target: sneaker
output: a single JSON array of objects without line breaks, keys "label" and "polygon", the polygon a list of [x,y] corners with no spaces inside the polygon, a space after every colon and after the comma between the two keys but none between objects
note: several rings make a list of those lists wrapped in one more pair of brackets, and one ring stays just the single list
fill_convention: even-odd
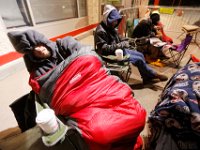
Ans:
[{"label": "sneaker", "polygon": [[157,78],[161,80],[159,81],[167,81],[168,79],[169,78],[165,75],[158,73],[156,73],[155,76]]}]

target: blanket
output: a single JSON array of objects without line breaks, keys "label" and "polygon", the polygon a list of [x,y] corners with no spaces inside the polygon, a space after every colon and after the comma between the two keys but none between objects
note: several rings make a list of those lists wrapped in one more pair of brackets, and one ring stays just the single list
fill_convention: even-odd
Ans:
[{"label": "blanket", "polygon": [[160,100],[153,110],[150,115],[149,120],[152,126],[152,135],[154,135],[154,144],[157,143],[158,148],[159,146],[158,141],[160,132],[163,136],[163,129],[167,136],[167,134],[171,136],[169,139],[173,139],[175,142],[177,147],[182,150],[190,150],[188,149],[195,150],[200,149],[200,106],[200,63],[192,63],[194,64],[189,64],[178,70],[176,74],[172,77],[166,86],[161,95],[161,99]]}]

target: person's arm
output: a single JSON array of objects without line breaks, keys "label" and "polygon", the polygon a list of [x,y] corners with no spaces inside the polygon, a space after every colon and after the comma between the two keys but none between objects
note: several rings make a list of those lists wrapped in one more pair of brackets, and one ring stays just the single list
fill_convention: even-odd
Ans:
[{"label": "person's arm", "polygon": [[95,34],[95,40],[97,48],[97,52],[102,55],[115,55],[115,50],[118,49],[123,49],[129,47],[129,42],[127,41],[123,41],[119,43],[111,43],[110,45],[109,41],[108,37],[109,38],[105,32],[101,31],[97,32]]},{"label": "person's arm", "polygon": [[129,39],[130,38],[126,37],[120,35],[120,37],[119,35],[120,41],[128,41]]},{"label": "person's arm", "polygon": [[58,39],[56,42],[58,49],[59,53],[61,54],[64,59],[68,57],[70,55],[75,51],[79,51],[81,47],[81,43],[74,38],[70,36],[68,36],[62,39]]}]

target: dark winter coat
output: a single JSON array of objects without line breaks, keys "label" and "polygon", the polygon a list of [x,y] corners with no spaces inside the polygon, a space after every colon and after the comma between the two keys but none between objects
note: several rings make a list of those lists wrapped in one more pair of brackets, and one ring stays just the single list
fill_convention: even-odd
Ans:
[{"label": "dark winter coat", "polygon": [[[35,78],[42,75],[49,71],[49,69],[50,69],[57,65],[61,62],[71,54],[71,51],[73,51],[80,48],[81,45],[71,37],[67,37],[63,39],[59,39],[55,42],[53,42],[48,39],[42,34],[36,31],[32,30],[26,30],[28,31],[21,32],[17,31],[11,32],[8,33],[8,37],[9,37],[16,50],[17,51],[23,54],[25,54],[24,56],[24,60],[28,71],[32,74],[33,73]],[[51,53],[51,57],[46,59],[39,59],[35,57],[34,57],[32,53],[35,46],[41,45],[41,44],[45,46]]]},{"label": "dark winter coat", "polygon": [[[40,90],[40,88],[44,83],[45,82],[39,78],[41,78],[52,70],[75,51],[79,51],[83,45],[82,45],[72,37],[66,37],[62,39],[59,39],[55,42],[53,42],[48,39],[42,34],[34,30],[29,30],[22,32],[18,31],[10,32],[7,34],[16,50],[17,51],[23,54],[24,54],[24,59],[28,72],[29,70],[30,76],[29,83],[35,92],[38,94]],[[46,59],[39,59],[35,57],[34,58],[33,51],[34,47],[41,44],[45,46],[51,53],[51,57],[50,57]],[[88,50],[92,50],[92,46],[91,48],[90,46]]]},{"label": "dark winter coat", "polygon": [[[104,11],[103,16],[103,20],[97,27],[95,33],[95,40],[96,50],[98,54],[103,55],[115,55],[115,50],[119,48],[120,49],[124,49],[124,46],[123,39],[120,38],[117,32],[116,28],[119,24],[120,23],[122,18],[120,14],[117,12],[116,8],[110,5],[108,5]],[[118,24],[113,28],[114,27],[110,27],[110,24],[114,21],[118,21]]]},{"label": "dark winter coat", "polygon": [[155,33],[153,31],[153,25],[151,21],[152,20],[146,19],[148,20],[141,20],[138,25],[137,25],[133,31],[132,36],[132,38],[138,38],[145,37],[150,36],[148,37],[155,36]]}]

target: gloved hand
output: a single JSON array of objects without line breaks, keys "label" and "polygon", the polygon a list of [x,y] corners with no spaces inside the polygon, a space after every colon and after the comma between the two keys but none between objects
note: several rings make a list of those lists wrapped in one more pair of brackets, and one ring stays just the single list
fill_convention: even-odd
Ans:
[{"label": "gloved hand", "polygon": [[117,48],[121,49],[125,48],[129,48],[130,46],[129,41],[123,41],[117,44]]}]

